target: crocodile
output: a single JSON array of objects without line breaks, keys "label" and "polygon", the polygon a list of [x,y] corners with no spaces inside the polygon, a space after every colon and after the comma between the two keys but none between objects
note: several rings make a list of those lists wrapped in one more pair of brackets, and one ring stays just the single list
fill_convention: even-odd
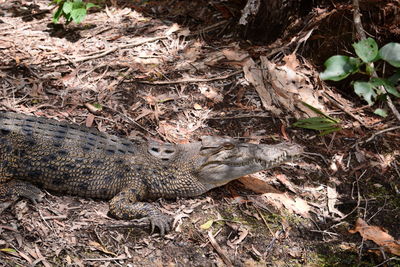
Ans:
[{"label": "crocodile", "polygon": [[41,188],[59,193],[91,198],[109,200],[109,214],[118,219],[128,220],[140,218],[148,220],[153,230],[157,227],[162,235],[170,229],[170,217],[158,210],[149,200],[160,198],[172,199],[178,197],[194,197],[246,175],[271,168],[300,155],[303,150],[301,146],[293,143],[282,143],[273,145],[244,143],[229,137],[203,136],[200,141],[183,144],[160,143],[155,141],[133,140],[100,132],[95,129],[46,118],[4,111],[0,115],[0,203],[16,201],[19,197],[29,198],[34,203],[41,200]]}]

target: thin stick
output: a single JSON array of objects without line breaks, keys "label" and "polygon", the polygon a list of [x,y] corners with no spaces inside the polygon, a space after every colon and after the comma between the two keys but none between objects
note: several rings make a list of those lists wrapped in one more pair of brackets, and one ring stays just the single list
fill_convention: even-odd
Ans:
[{"label": "thin stick", "polygon": [[225,251],[221,248],[215,239],[212,233],[212,232],[211,228],[208,232],[208,237],[210,242],[212,246],[216,251],[226,265],[226,266],[231,267],[233,267],[233,265],[231,261],[227,256]]},{"label": "thin stick", "polygon": [[210,78],[191,78],[181,79],[169,81],[157,81],[153,82],[143,81],[136,81],[143,84],[156,85],[165,85],[183,83],[203,82],[206,82],[218,80],[223,80],[231,77],[241,73],[243,72],[243,70],[239,70],[234,72],[223,76],[219,76]]},{"label": "thin stick", "polygon": [[375,133],[370,137],[366,140],[365,141],[361,141],[361,142],[357,144],[360,144],[367,143],[371,141],[377,136],[384,133],[395,130],[400,129],[400,126],[396,126],[388,128],[387,128],[379,131]]}]

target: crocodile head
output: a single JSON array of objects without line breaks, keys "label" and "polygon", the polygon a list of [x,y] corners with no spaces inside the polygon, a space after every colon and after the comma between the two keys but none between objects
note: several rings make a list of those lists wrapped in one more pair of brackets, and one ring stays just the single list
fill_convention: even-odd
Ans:
[{"label": "crocodile head", "polygon": [[[235,139],[227,137],[217,137],[207,136],[202,138],[201,142],[197,142],[177,145],[165,143],[150,142],[147,151],[150,157],[156,157],[159,161],[159,165],[162,171],[168,170],[182,180],[186,182],[182,184],[182,195],[189,196],[199,195],[211,189],[225,184],[240,177],[277,166],[280,164],[291,160],[302,153],[302,147],[295,144],[284,143],[273,145],[243,143]],[[185,183],[194,180],[204,186],[194,189],[190,186]],[[151,167],[156,168],[157,164]]]},{"label": "crocodile head", "polygon": [[302,147],[296,144],[282,143],[274,145],[258,144],[242,143],[234,139],[230,138],[212,137],[208,136],[202,138],[200,150],[196,162],[196,172],[198,179],[205,187],[208,190],[225,184],[240,177],[277,166],[282,163],[289,161],[298,156],[303,152]]}]

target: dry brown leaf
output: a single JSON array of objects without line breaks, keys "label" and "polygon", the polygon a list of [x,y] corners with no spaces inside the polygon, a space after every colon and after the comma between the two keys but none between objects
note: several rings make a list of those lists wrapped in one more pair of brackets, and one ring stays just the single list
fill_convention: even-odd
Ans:
[{"label": "dry brown leaf", "polygon": [[94,115],[90,113],[89,115],[88,113],[88,115],[85,122],[86,127],[90,128],[91,127],[92,127],[94,120],[95,116]]},{"label": "dry brown leaf", "polygon": [[142,66],[145,66],[145,70],[149,71],[154,68],[154,66],[160,65],[161,63],[161,59],[159,58],[151,57],[144,55],[141,56],[143,57],[138,57],[134,58],[134,63],[136,63]]},{"label": "dry brown leaf", "polygon": [[154,111],[149,109],[143,108],[142,108],[139,115],[133,120],[137,121],[140,120],[142,118],[154,113]]},{"label": "dry brown leaf", "polygon": [[238,181],[242,183],[244,186],[245,187],[257,193],[280,193],[282,194],[283,193],[276,189],[275,188],[264,181],[256,178],[252,175],[248,175],[240,178]]},{"label": "dry brown leaf", "polygon": [[99,105],[94,105],[90,103],[85,103],[85,107],[92,113],[95,114],[99,114],[102,109],[103,108]]},{"label": "dry brown leaf", "polygon": [[35,265],[36,265],[35,262],[38,263],[38,262],[42,262],[42,264],[46,267],[51,267],[50,263],[48,262],[47,262],[46,258],[42,255],[36,243],[35,246],[36,253],[38,257],[38,259],[32,264]]},{"label": "dry brown leaf", "polygon": [[23,251],[18,251],[18,254],[23,258],[30,264],[34,263],[33,262],[32,258],[28,255],[22,252]]},{"label": "dry brown leaf", "polygon": [[177,31],[181,28],[180,27],[177,23],[173,23],[171,27],[170,27],[165,31],[165,35],[167,35],[168,36]]},{"label": "dry brown leaf", "polygon": [[198,86],[201,93],[209,99],[213,100],[215,104],[216,103],[222,102],[223,98],[223,96],[217,91],[212,87],[206,84],[202,84]]},{"label": "dry brown leaf", "polygon": [[267,193],[263,194],[263,195],[265,199],[268,203],[272,205],[279,210],[283,207],[285,207],[289,212],[298,214],[299,215],[305,218],[310,218],[310,216],[309,212],[311,211],[311,207],[308,205],[306,201],[298,197],[293,198],[287,194]]},{"label": "dry brown leaf", "polygon": [[117,256],[116,254],[110,251],[99,243],[94,241],[90,241],[89,244],[89,246],[93,247],[93,248],[102,252],[110,255]]},{"label": "dry brown leaf", "polygon": [[236,230],[240,233],[231,240],[228,239],[227,241],[227,245],[233,249],[245,239],[249,233],[249,230],[245,227],[241,225],[240,226],[238,230]]},{"label": "dry brown leaf", "polygon": [[331,187],[332,186],[327,186],[327,201],[328,211],[331,213],[338,215],[339,217],[343,217],[345,215],[339,211],[339,210],[335,208],[335,205],[337,201],[338,194],[335,188]]},{"label": "dry brown leaf", "polygon": [[248,53],[243,50],[239,50],[237,47],[236,50],[228,49],[226,49],[222,50],[222,52],[227,59],[233,62],[229,63],[232,65],[237,65],[244,66],[247,64],[246,62],[249,57],[250,57]]},{"label": "dry brown leaf", "polygon": [[260,98],[265,109],[270,111],[276,115],[278,115],[282,113],[282,111],[274,106],[272,100],[271,95],[267,90],[264,83],[264,80],[262,71],[260,70],[260,66],[254,62],[251,58],[248,58],[245,62],[244,67],[243,65],[243,70],[245,78],[248,82],[254,86]]},{"label": "dry brown leaf", "polygon": [[193,105],[193,108],[196,110],[202,110],[202,106],[200,104],[196,103]]},{"label": "dry brown leaf", "polygon": [[392,236],[388,234],[386,229],[378,226],[371,226],[366,223],[362,218],[358,218],[356,222],[354,230],[349,230],[349,232],[353,234],[359,232],[364,239],[371,240],[378,245],[382,247],[387,251],[395,255],[400,256],[400,240],[395,240]]},{"label": "dry brown leaf", "polygon": [[185,48],[183,53],[184,57],[186,63],[194,62],[199,58],[202,53],[202,49],[203,45],[200,41],[196,41],[192,43],[191,44],[191,45]]},{"label": "dry brown leaf", "polygon": [[261,69],[265,70],[263,73],[268,85],[266,85],[267,90],[271,97],[275,105],[281,106],[285,111],[289,111],[297,117],[303,117],[303,112],[311,116],[317,116],[314,112],[303,105],[301,101],[305,102],[318,109],[324,111],[325,109],[318,99],[319,95],[315,89],[311,79],[314,74],[303,67],[298,67],[302,65],[297,60],[295,56],[289,56],[284,59],[289,60],[283,65],[278,65],[270,61],[265,57],[260,57],[261,61]]},{"label": "dry brown leaf", "polygon": [[278,174],[280,175],[276,175],[277,180],[281,182],[284,186],[294,193],[297,193],[296,186],[287,179],[286,175],[282,174]]}]

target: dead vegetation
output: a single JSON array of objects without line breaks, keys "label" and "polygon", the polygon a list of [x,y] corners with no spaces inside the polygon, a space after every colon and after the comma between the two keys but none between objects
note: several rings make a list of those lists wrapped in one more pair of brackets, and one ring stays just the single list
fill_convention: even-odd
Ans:
[{"label": "dead vegetation", "polygon": [[[0,109],[65,120],[130,138],[146,138],[178,143],[194,140],[203,135],[226,135],[243,138],[253,142],[295,141],[314,154],[280,168],[247,177],[195,199],[158,200],[161,209],[175,217],[174,230],[164,238],[149,234],[146,226],[128,226],[107,216],[108,203],[48,193],[44,202],[34,205],[23,199],[0,215],[0,265],[9,266],[221,266],[370,266],[398,264],[400,232],[400,133],[395,117],[382,118],[376,116],[342,83],[336,88],[319,80],[318,72],[327,57],[350,45],[351,30],[338,37],[334,30],[349,29],[334,26],[351,24],[352,12],[350,4],[341,3],[333,7],[316,9],[304,30],[295,34],[288,32],[286,37],[266,46],[251,45],[235,38],[231,28],[233,15],[240,11],[239,1],[224,2],[212,1],[204,7],[204,1],[176,1],[172,4],[161,1],[122,3],[113,2],[105,8],[89,14],[83,24],[66,26],[49,24],[51,18],[47,1],[0,1]],[[295,119],[313,114],[301,105],[300,99],[342,120],[343,130],[322,138],[312,131],[289,128]],[[386,39],[398,37],[397,30],[389,16],[384,20],[365,20],[367,32]],[[390,1],[382,10],[391,16],[399,1]],[[363,11],[370,9],[361,5]]]}]

